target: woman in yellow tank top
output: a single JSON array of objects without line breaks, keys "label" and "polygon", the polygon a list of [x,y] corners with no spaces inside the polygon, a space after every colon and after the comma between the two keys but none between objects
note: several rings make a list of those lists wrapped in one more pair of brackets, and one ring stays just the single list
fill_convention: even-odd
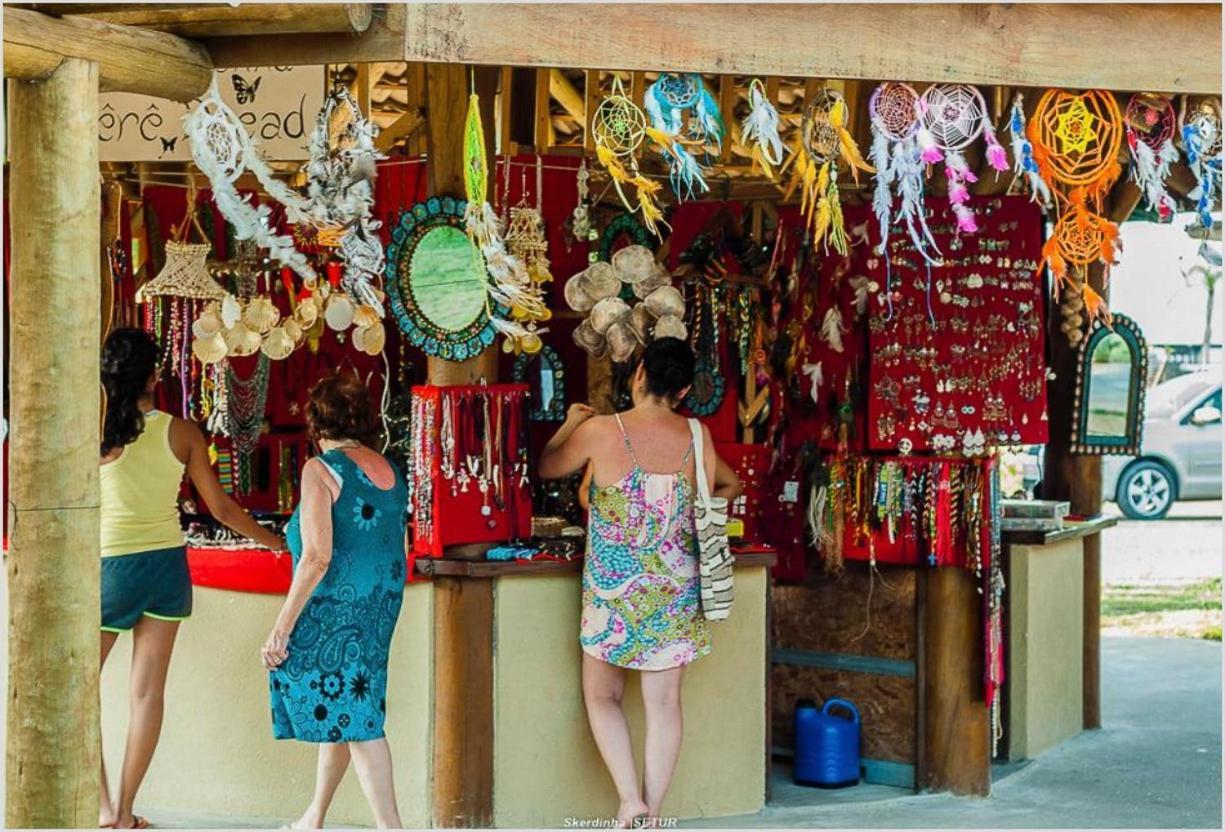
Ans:
[{"label": "woman in yellow tank top", "polygon": [[185,471],[216,520],[272,550],[283,551],[284,541],[261,526],[224,492],[212,469],[204,437],[196,424],[156,410],[153,395],[157,381],[158,345],[145,330],[126,328],[113,331],[104,345],[101,366],[107,403],[101,448],[101,495],[102,611],[101,660],[104,664],[120,633],[131,629],[134,641],[130,681],[131,715],[118,798],[112,801],[103,765],[99,825],[105,828],[144,828],[148,822],[133,814],[135,795],[151,761],[160,732],[168,666],[179,623],[191,614],[192,595],[177,501]]}]

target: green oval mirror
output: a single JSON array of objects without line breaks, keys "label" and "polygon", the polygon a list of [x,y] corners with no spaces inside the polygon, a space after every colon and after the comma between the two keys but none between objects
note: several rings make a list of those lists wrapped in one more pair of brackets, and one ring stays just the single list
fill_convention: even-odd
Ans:
[{"label": "green oval mirror", "polygon": [[482,254],[462,230],[451,226],[438,226],[426,232],[416,246],[410,262],[409,284],[419,312],[435,326],[448,331],[459,331],[472,324],[486,312],[487,285]]}]

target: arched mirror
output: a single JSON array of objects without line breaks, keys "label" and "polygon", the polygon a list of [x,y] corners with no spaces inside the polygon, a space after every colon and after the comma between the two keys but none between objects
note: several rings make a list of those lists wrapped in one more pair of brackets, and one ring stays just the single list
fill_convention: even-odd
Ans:
[{"label": "arched mirror", "polygon": [[1147,345],[1141,332],[1133,320],[1123,314],[1115,314],[1111,326],[1095,320],[1088,337],[1082,340],[1078,364],[1071,449],[1076,454],[1095,454],[1137,455],[1140,450],[1144,412],[1145,382],[1147,375]]},{"label": "arched mirror", "polygon": [[566,414],[565,377],[561,359],[552,347],[545,345],[535,355],[525,354],[518,356],[512,368],[512,377],[515,382],[528,384],[530,392],[530,405],[529,418],[533,421],[563,421]]}]

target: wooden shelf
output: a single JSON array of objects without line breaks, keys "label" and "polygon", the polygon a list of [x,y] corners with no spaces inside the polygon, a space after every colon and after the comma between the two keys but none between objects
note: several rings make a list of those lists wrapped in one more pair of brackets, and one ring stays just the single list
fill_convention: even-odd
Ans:
[{"label": "wooden shelf", "polygon": [[1006,545],[1046,546],[1055,543],[1096,534],[1118,524],[1119,517],[1100,515],[1083,521],[1065,521],[1064,529],[1048,531],[1025,530],[1005,531],[1001,533],[1001,542]]},{"label": "wooden shelf", "polygon": [[[582,567],[582,557],[566,561],[546,560],[520,561],[476,561],[423,557],[416,560],[415,570],[418,575],[429,577],[436,576],[473,578],[478,579],[541,575],[580,574]],[[777,554],[773,551],[755,549],[734,554],[736,567],[772,567],[777,560]]]}]

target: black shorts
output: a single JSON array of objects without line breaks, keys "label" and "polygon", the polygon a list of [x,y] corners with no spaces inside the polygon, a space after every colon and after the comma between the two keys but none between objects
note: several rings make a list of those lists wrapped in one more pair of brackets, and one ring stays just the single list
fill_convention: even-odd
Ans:
[{"label": "black shorts", "polygon": [[101,629],[110,632],[120,632],[132,629],[142,616],[175,621],[189,617],[192,609],[192,589],[185,548],[180,546],[125,555],[103,557],[101,565]]}]

